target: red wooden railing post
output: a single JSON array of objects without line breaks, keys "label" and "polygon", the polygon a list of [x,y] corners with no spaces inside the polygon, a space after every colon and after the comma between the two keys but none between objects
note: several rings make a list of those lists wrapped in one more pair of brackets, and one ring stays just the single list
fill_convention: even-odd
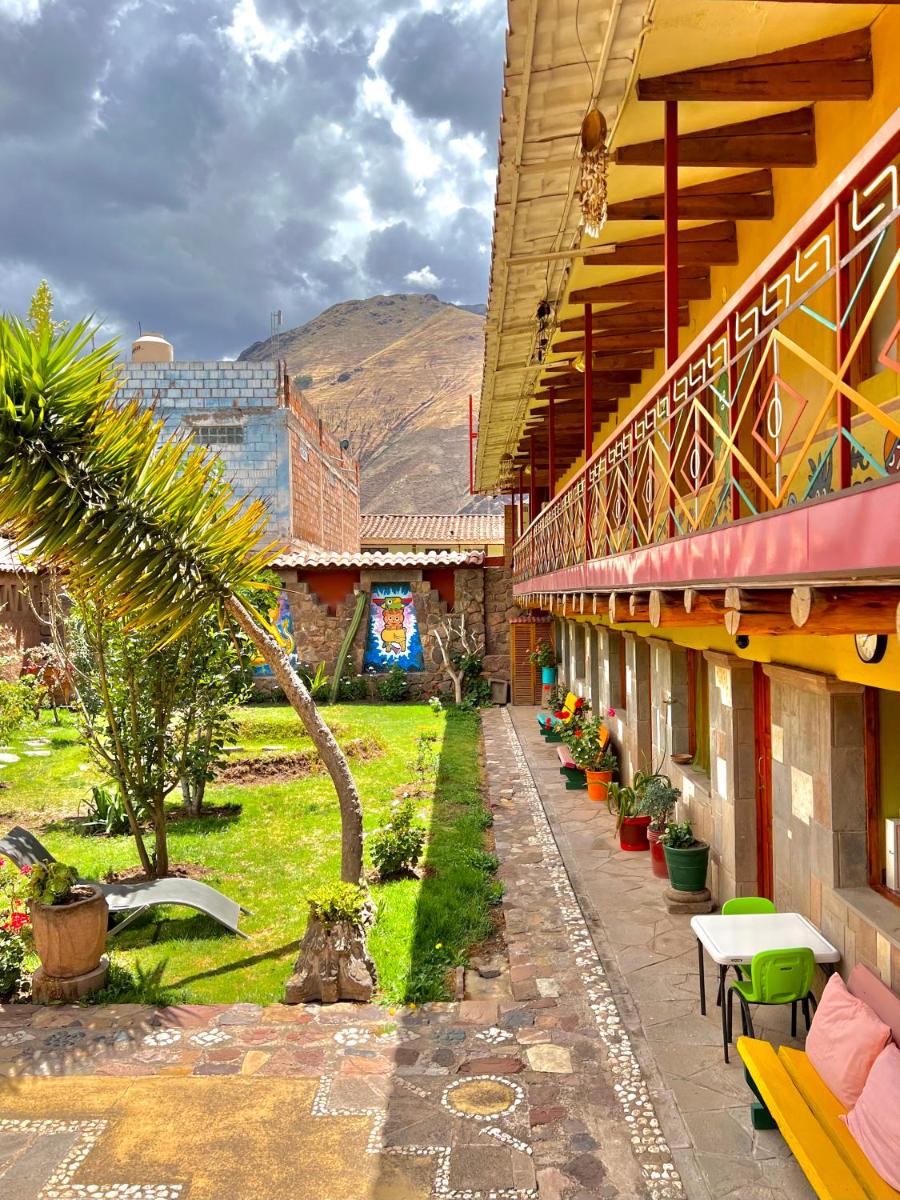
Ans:
[{"label": "red wooden railing post", "polygon": [[[849,302],[848,271],[842,264],[842,260],[849,250],[849,221],[846,201],[837,199],[834,208],[835,252],[835,283],[836,373],[842,378],[842,368],[850,347],[849,316],[846,310]],[[836,414],[838,443],[837,470],[838,491],[849,488],[852,482],[851,455],[851,444],[848,437],[851,423],[850,399],[842,390],[837,395],[837,410]]]},{"label": "red wooden railing post", "polygon": [[592,304],[585,304],[584,309],[584,445],[585,465],[583,473],[583,516],[584,524],[583,537],[585,562],[589,561],[591,556],[590,539],[590,494],[587,465],[591,457],[593,445],[593,359],[592,336]]},{"label": "red wooden railing post", "polygon": [[736,392],[738,379],[737,356],[737,325],[738,315],[736,311],[728,319],[728,333],[727,342],[728,362],[727,381],[729,405],[728,414],[728,425],[732,443],[729,455],[730,500],[729,509],[732,521],[741,518],[741,498],[737,488],[740,478],[740,463],[734,447],[734,441],[737,437],[739,409]]},{"label": "red wooden railing post", "polygon": [[[679,354],[679,271],[678,246],[678,101],[665,101],[664,120],[664,174],[663,187],[664,209],[664,314],[665,365],[667,370],[677,361]],[[670,537],[675,535],[675,502],[673,454],[670,447],[668,458],[669,472],[667,529]],[[671,385],[668,392],[667,410],[671,414],[672,404]],[[671,416],[666,427],[672,437]]]}]

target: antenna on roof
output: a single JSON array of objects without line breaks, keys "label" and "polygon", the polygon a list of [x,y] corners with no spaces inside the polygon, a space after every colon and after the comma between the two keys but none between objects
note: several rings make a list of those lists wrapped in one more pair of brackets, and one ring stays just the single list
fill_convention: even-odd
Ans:
[{"label": "antenna on roof", "polygon": [[282,310],[275,310],[270,315],[270,323],[271,339],[274,344],[274,348],[276,361],[280,361],[280,330],[282,326],[283,317]]}]

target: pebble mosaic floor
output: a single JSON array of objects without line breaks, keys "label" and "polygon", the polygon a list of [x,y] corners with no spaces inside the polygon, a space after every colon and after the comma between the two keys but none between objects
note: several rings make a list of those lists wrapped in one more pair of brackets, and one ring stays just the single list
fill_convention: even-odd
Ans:
[{"label": "pebble mosaic floor", "polygon": [[[509,967],[505,996],[392,1010],[374,1006],[186,1006],[155,1009],[134,1006],[40,1009],[11,1005],[0,1011],[0,1127],[0,1200],[121,1200],[258,1200],[407,1200],[679,1200],[688,1195],[654,1108],[655,1093],[591,937],[508,713],[491,709],[484,717],[485,775],[502,881]],[[181,1142],[181,1125],[172,1125],[172,1153],[160,1157],[159,1139],[131,1140],[129,1157],[119,1145],[156,1095],[155,1112],[191,1109],[211,1114],[192,1142]],[[232,1189],[221,1190],[203,1147],[215,1144],[218,1156],[233,1162]],[[286,1154],[305,1157],[303,1170],[279,1184]],[[243,1170],[246,1163],[269,1163],[267,1185]],[[215,1103],[222,1109],[219,1141],[208,1142]],[[229,1117],[235,1104],[240,1113],[239,1137]]]}]

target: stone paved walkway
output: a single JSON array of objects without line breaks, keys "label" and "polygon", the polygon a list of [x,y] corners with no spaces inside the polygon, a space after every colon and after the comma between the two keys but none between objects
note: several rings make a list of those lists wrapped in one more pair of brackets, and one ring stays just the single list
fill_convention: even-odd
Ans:
[{"label": "stone paved walkway", "polygon": [[[510,956],[509,997],[397,1010],[370,1007],[131,1007],[34,1009],[12,1006],[0,1011],[0,1070],[7,1077],[0,1091],[0,1200],[280,1200],[403,1200],[438,1196],[450,1200],[670,1200],[705,1195],[689,1140],[683,1136],[633,1010],[598,956],[506,711],[494,710],[484,716],[487,781],[505,890],[504,908]],[[614,902],[621,913],[624,888]]]},{"label": "stone paved walkway", "polygon": [[[539,737],[533,709],[513,708],[509,714],[589,927],[653,1095],[661,1124],[691,1199],[732,1197],[736,1200],[811,1200],[814,1194],[778,1132],[753,1132],[749,1118],[749,1093],[736,1052],[728,1066],[723,1062],[720,1016],[714,1001],[717,978],[710,964],[707,976],[708,1016],[700,1016],[695,942],[686,917],[669,916],[661,899],[665,883],[652,875],[647,854],[622,852],[618,847],[613,821],[605,806],[590,802],[584,792],[565,792],[554,751]],[[779,1044],[790,1043],[788,1008],[757,1009],[753,1017],[757,1035]]]}]

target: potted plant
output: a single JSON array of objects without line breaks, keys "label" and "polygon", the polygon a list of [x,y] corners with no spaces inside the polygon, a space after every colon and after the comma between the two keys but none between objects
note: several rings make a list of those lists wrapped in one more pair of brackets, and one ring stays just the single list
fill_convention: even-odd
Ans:
[{"label": "potted plant", "polygon": [[705,890],[709,856],[709,844],[695,838],[690,820],[678,823],[669,823],[661,839],[663,846],[671,886],[674,891],[699,892]]},{"label": "potted plant", "polygon": [[663,847],[660,840],[674,813],[675,806],[680,796],[680,791],[672,785],[668,777],[663,775],[658,775],[651,778],[644,788],[640,806],[642,814],[650,817],[647,834],[651,855],[651,865],[654,875],[661,878],[669,878]]},{"label": "potted plant", "polygon": [[649,849],[647,830],[650,818],[640,812],[642,796],[636,783],[630,786],[610,783],[607,789],[607,798],[610,811],[615,813],[617,819],[616,828],[620,841],[620,849],[628,851],[641,851]]},{"label": "potted plant", "polygon": [[108,905],[98,886],[79,880],[76,868],[57,862],[33,865],[24,890],[29,903],[34,944],[45,974],[55,979],[69,979],[88,974],[99,966],[105,947],[108,923]]},{"label": "potted plant", "polygon": [[546,641],[541,641],[536,648],[529,655],[530,660],[533,665],[541,669],[542,686],[551,688],[556,682],[556,663],[555,652],[551,644]]},{"label": "potted plant", "polygon": [[565,733],[563,737],[574,763],[585,772],[589,800],[601,802],[607,800],[607,789],[618,766],[617,758],[610,748],[605,728],[599,717],[587,717]]}]

